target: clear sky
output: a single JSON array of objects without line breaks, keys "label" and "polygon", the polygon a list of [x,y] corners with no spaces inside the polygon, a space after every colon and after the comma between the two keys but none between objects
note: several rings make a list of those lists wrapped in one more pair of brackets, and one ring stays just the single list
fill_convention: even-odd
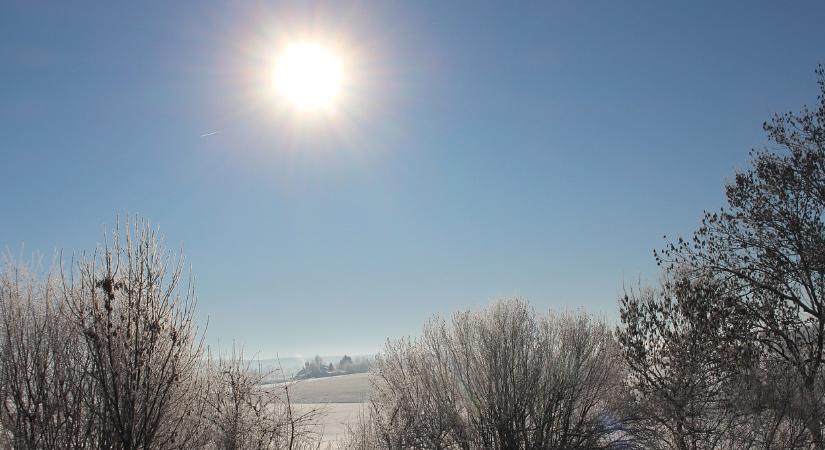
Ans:
[{"label": "clear sky", "polygon": [[[689,234],[705,210],[721,206],[723,181],[747,163],[747,150],[766,144],[760,125],[772,112],[793,110],[816,99],[814,67],[825,60],[825,2],[592,2],[482,3],[478,2],[295,3],[195,2],[142,2],[80,3],[2,2],[0,10],[0,246],[15,255],[92,249],[118,214],[140,214],[160,226],[171,248],[183,245],[197,281],[200,319],[209,318],[209,342],[239,342],[262,356],[375,352],[387,338],[415,333],[429,315],[484,305],[499,296],[526,295],[538,309],[583,307],[614,321],[623,284],[657,277],[651,249],[663,246],[663,235]],[[305,36],[322,37],[347,55],[347,79],[334,114],[310,116],[282,108],[268,86],[276,47]]]}]

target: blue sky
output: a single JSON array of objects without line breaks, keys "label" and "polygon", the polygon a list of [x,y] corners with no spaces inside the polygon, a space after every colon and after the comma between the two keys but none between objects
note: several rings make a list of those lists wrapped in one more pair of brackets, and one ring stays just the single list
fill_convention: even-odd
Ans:
[{"label": "blue sky", "polygon": [[[500,296],[525,295],[538,309],[583,307],[612,321],[623,284],[657,277],[651,249],[662,247],[664,235],[689,234],[705,210],[722,205],[722,182],[747,164],[747,150],[766,145],[760,125],[771,113],[795,109],[816,99],[814,67],[825,60],[825,5],[821,2],[568,2],[483,5],[478,2],[286,3],[203,2],[111,4],[5,2],[0,9],[0,246],[15,255],[91,250],[118,214],[141,214],[160,227],[172,248],[182,245],[196,277],[201,321],[209,317],[209,343],[237,341],[260,356],[376,352],[387,338],[415,333],[429,315],[480,306]],[[353,56],[352,80],[334,117],[297,117],[274,106],[261,81],[273,56],[266,50],[295,35],[318,35],[345,46]]]}]

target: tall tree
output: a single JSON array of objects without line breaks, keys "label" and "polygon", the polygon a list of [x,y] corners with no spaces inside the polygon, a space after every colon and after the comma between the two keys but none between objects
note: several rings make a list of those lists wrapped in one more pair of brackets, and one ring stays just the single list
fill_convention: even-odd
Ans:
[{"label": "tall tree", "polygon": [[797,405],[793,410],[806,425],[810,441],[818,449],[824,449],[823,424],[825,417],[825,376],[823,368],[825,352],[825,209],[825,73],[820,65],[817,72],[820,91],[816,108],[803,107],[801,112],[776,115],[762,126],[774,148],[751,152],[751,168],[736,174],[735,180],[726,186],[727,206],[716,212],[708,212],[691,240],[674,242],[656,255],[659,263],[668,267],[691,267],[697,276],[709,276],[732,285],[737,310],[747,319],[747,331],[768,352],[792,369],[798,379]]}]

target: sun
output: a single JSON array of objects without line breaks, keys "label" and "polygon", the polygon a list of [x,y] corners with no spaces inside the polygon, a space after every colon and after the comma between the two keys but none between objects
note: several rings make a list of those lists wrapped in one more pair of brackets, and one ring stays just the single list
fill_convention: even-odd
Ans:
[{"label": "sun", "polygon": [[340,58],[329,48],[318,43],[308,42],[301,42],[289,45],[282,52],[276,61],[274,73],[274,82],[277,93],[291,105],[301,110],[327,110],[333,107],[340,93],[342,81],[342,66]]}]

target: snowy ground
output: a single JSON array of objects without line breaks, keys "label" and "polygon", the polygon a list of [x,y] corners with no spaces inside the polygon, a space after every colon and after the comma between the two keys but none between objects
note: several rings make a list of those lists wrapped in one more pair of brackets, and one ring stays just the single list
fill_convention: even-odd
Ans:
[{"label": "snowy ground", "polygon": [[324,433],[322,449],[328,443],[335,443],[346,434],[348,423],[357,419],[368,398],[370,386],[367,374],[353,374],[332,377],[304,380],[290,384],[289,388],[290,398],[297,408],[318,408],[326,412],[317,431]]}]

